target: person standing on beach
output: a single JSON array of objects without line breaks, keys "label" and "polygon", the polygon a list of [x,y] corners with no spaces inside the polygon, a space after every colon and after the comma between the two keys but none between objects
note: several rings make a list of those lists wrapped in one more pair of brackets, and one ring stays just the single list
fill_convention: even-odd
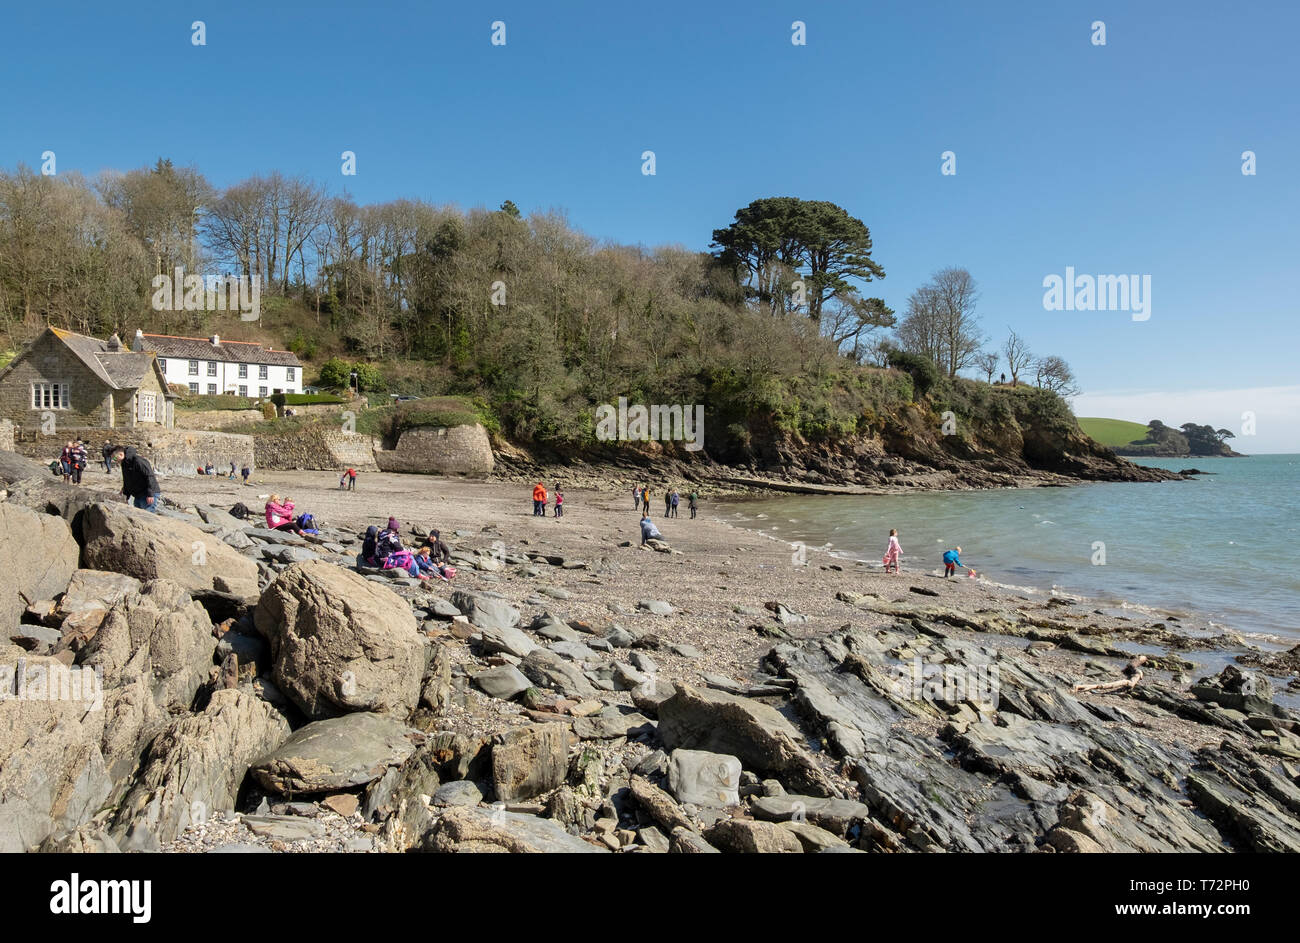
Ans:
[{"label": "person standing on beach", "polygon": [[642,516],[648,518],[650,514],[650,498],[651,492],[648,485],[642,487]]},{"label": "person standing on beach", "polygon": [[688,505],[691,519],[696,519],[698,494],[695,490],[693,490],[688,496]]},{"label": "person standing on beach", "polygon": [[678,510],[680,497],[678,492],[675,488],[671,493],[670,500],[671,511],[670,516],[674,518],[678,517]]},{"label": "person standing on beach", "polygon": [[547,497],[547,492],[543,483],[539,482],[534,487],[532,495],[533,499],[533,510],[534,516],[545,516]]},{"label": "person standing on beach", "polygon": [[555,489],[554,516],[558,518],[563,516],[563,496],[558,483]]},{"label": "person standing on beach", "polygon": [[113,467],[113,455],[116,447],[110,442],[106,442],[101,449],[102,459],[106,474],[111,474]]},{"label": "person standing on beach", "polygon": [[899,572],[899,561],[902,551],[897,535],[897,529],[891,529],[886,553],[883,559],[884,567],[886,573],[890,572],[891,565],[895,574]]},{"label": "person standing on beach", "polygon": [[672,496],[670,491],[666,489],[664,498],[665,500],[665,518],[669,517],[671,512]]},{"label": "person standing on beach", "polygon": [[642,502],[642,488],[634,485],[632,491],[634,510],[639,510]]},{"label": "person standing on beach", "polygon": [[349,467],[346,473],[347,477],[348,491],[355,491],[357,472],[355,468]]},{"label": "person standing on beach", "polygon": [[249,484],[249,480],[251,473],[251,469],[246,463],[241,469],[242,482],[245,487]]}]

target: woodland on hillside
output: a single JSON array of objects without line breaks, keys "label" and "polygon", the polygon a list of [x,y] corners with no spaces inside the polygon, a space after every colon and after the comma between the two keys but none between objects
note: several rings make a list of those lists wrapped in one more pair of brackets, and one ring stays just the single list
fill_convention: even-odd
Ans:
[{"label": "woodland on hillside", "polygon": [[[366,387],[425,395],[462,395],[480,403],[505,432],[522,440],[572,444],[591,438],[595,406],[624,396],[633,402],[703,404],[710,410],[710,445],[744,450],[751,436],[776,430],[813,439],[869,432],[897,405],[928,396],[927,408],[984,399],[958,371],[977,371],[991,383],[1004,355],[1015,387],[1023,376],[1052,393],[1072,393],[1073,377],[1061,358],[1034,358],[1014,334],[1001,347],[987,350],[976,312],[977,284],[966,270],[946,267],[913,293],[901,318],[866,288],[884,275],[865,224],[834,203],[783,197],[756,200],[714,233],[710,252],[608,244],[580,232],[557,210],[523,215],[509,199],[496,210],[455,208],[408,198],[364,206],[309,179],[273,172],[218,189],[198,171],[163,161],[125,173],[40,175],[23,166],[0,173],[0,343],[15,350],[49,324],[100,337],[144,330],[256,340],[292,349],[308,363],[308,376],[346,377],[359,363]],[[229,312],[158,310],[152,305],[154,276],[173,276],[178,267],[188,274],[260,278],[262,320],[248,325]]]}]

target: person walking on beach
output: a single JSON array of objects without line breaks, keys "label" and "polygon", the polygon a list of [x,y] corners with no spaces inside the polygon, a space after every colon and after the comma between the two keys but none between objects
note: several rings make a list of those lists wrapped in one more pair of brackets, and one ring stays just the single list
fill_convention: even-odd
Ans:
[{"label": "person walking on beach", "polygon": [[241,469],[242,482],[245,487],[249,484],[249,480],[251,473],[251,469],[246,463]]},{"label": "person walking on beach", "polygon": [[675,488],[670,495],[670,516],[674,518],[678,517],[679,497],[679,493]]},{"label": "person walking on beach", "polygon": [[650,513],[650,498],[651,492],[648,486],[643,486],[642,491],[642,516],[648,518]]},{"label": "person walking on beach", "polygon": [[236,471],[236,463],[232,460],[230,463],[230,467],[228,475],[228,480],[235,481]]},{"label": "person walking on beach", "polygon": [[533,499],[533,512],[534,516],[545,516],[547,497],[547,492],[543,483],[539,482],[534,487],[532,495]]},{"label": "person walking on beach", "polygon": [[947,550],[943,555],[943,559],[945,570],[944,574],[945,578],[952,576],[955,572],[956,567],[960,566],[966,568],[972,577],[975,571],[963,564],[960,559],[961,547],[958,546],[953,549]]},{"label": "person walking on beach", "polygon": [[688,505],[691,519],[696,519],[698,494],[695,490],[693,490],[688,496]]},{"label": "person walking on beach", "polygon": [[88,459],[87,452],[83,441],[79,439],[74,443],[72,454],[72,477],[73,483],[80,484],[82,480],[82,473],[86,466]]},{"label": "person walking on beach", "polygon": [[883,559],[884,567],[886,573],[890,572],[891,565],[895,574],[899,572],[899,561],[902,551],[897,535],[897,529],[891,529],[887,549]]},{"label": "person walking on beach", "polygon": [[642,501],[642,491],[641,487],[633,485],[632,491],[634,510],[636,510],[640,508]]},{"label": "person walking on beach", "polygon": [[347,480],[347,491],[355,491],[357,472],[354,467],[349,467],[346,472]]},{"label": "person walking on beach", "polygon": [[557,483],[555,491],[554,516],[558,518],[563,516],[563,503],[564,499],[561,491]]},{"label": "person walking on beach", "polygon": [[137,454],[134,448],[129,446],[115,450],[114,457],[121,467],[123,479],[122,492],[135,507],[157,513],[160,501],[160,491],[154,471],[148,460]]}]

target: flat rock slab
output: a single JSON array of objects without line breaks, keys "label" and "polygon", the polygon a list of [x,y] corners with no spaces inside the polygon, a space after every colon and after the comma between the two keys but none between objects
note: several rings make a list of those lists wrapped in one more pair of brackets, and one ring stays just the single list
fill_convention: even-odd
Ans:
[{"label": "flat rock slab", "polygon": [[254,815],[243,815],[243,824],[260,837],[290,841],[302,840],[323,837],[326,830],[321,823],[298,816]]},{"label": "flat rock slab", "polygon": [[502,665],[479,673],[473,676],[472,681],[488,695],[504,700],[511,700],[533,685],[525,675],[512,665]]},{"label": "flat rock slab", "polygon": [[426,835],[423,844],[425,850],[444,853],[479,852],[541,853],[600,853],[606,850],[567,833],[557,821],[514,812],[476,808],[451,808],[444,813]]},{"label": "flat rock slab", "polygon": [[293,733],[283,745],[253,764],[251,771],[256,780],[265,788],[282,795],[306,794],[344,790],[365,785],[379,778],[389,767],[398,766],[416,750],[416,742],[423,735],[391,717],[369,713],[356,713],[311,723]]}]

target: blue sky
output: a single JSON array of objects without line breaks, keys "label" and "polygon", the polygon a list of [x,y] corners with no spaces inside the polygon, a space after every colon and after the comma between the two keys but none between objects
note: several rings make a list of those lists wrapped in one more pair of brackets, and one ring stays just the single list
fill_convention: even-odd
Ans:
[{"label": "blue sky", "polygon": [[[129,169],[163,156],[198,167],[219,187],[268,169],[307,174],[368,203],[405,195],[470,207],[513,199],[524,211],[563,207],[575,225],[600,239],[703,249],[739,206],[762,196],[788,195],[838,202],[869,225],[886,279],[867,287],[901,311],[909,293],[940,267],[966,266],[982,286],[980,309],[986,331],[1000,339],[1011,325],[1040,353],[1066,356],[1085,391],[1075,407],[1086,416],[1094,404],[1124,418],[1204,421],[1237,429],[1247,409],[1260,416],[1253,451],[1300,451],[1300,419],[1280,404],[1294,403],[1300,242],[1300,70],[1293,64],[1300,5],[1292,2],[970,2],[498,3],[482,6],[417,3],[201,3],[11,6],[0,43],[0,165],[39,164],[42,150],[56,151],[59,172]],[[1042,280],[1071,266],[1080,274],[1150,274],[1151,318],[1137,323],[1125,311],[1044,311]],[[357,152],[357,176],[339,174],[343,150]],[[506,22],[506,46],[490,45],[492,21]],[[191,45],[192,21],[205,21],[207,46]],[[641,174],[641,152],[655,150],[657,175]],[[941,153],[956,152],[957,175],[941,175]],[[790,43],[794,20],[806,23],[807,46]],[[1257,175],[1240,173],[1245,149],[1256,152]],[[1106,46],[1092,45],[1092,22],[1105,22]],[[1190,403],[1215,415],[1182,415]]]}]

